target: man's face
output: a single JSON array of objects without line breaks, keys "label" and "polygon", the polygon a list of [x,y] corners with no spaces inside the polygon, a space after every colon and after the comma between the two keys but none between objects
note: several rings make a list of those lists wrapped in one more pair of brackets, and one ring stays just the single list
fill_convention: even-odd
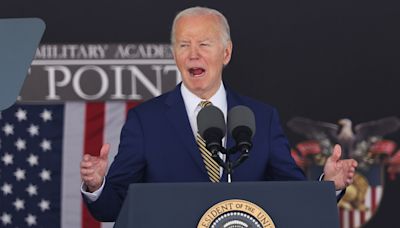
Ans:
[{"label": "man's face", "polygon": [[224,46],[220,30],[222,29],[218,21],[217,15],[203,15],[201,16],[183,16],[176,22],[175,33],[175,40],[173,48],[176,64],[182,75],[183,83],[191,92],[204,99],[208,99],[215,94],[219,87],[221,82],[223,65],[230,61],[232,49],[232,43],[228,40]]}]

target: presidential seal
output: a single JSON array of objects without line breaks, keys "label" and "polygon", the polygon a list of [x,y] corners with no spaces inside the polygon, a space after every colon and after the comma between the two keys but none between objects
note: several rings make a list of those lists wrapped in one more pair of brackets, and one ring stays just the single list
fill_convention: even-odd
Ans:
[{"label": "presidential seal", "polygon": [[276,228],[272,220],[268,214],[260,207],[255,204],[245,200],[237,199],[231,199],[216,204],[207,210],[200,220],[197,227],[200,228]]}]

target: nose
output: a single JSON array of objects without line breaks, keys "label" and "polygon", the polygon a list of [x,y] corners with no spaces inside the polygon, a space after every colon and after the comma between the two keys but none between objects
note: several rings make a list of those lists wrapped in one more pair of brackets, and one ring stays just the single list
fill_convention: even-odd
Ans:
[{"label": "nose", "polygon": [[197,46],[193,45],[192,45],[190,49],[190,53],[189,55],[190,59],[198,59],[200,56],[200,54]]}]

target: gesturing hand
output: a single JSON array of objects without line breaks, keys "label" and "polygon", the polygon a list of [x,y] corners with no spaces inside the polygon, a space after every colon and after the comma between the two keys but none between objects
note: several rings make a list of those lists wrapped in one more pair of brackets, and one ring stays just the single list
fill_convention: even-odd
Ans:
[{"label": "gesturing hand", "polygon": [[350,185],[353,181],[355,173],[355,170],[358,164],[354,159],[346,159],[340,160],[341,155],[342,151],[340,145],[335,145],[332,155],[328,158],[325,164],[324,169],[324,180],[333,181],[335,185],[336,190],[340,190],[345,188]]},{"label": "gesturing hand", "polygon": [[99,156],[94,156],[87,154],[84,155],[80,164],[80,169],[81,177],[89,192],[93,192],[100,188],[102,184],[108,165],[108,156],[110,148],[110,144],[103,144],[102,148],[101,148]]}]

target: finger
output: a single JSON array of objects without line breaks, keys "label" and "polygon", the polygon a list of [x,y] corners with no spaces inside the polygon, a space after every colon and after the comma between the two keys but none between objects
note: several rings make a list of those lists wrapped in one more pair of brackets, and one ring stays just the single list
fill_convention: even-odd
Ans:
[{"label": "finger", "polygon": [[330,158],[335,162],[339,160],[341,156],[342,150],[340,145],[338,144],[336,144],[333,149],[333,152]]},{"label": "finger", "polygon": [[81,162],[88,162],[97,163],[99,161],[99,157],[98,156],[88,155],[90,154],[85,154]]},{"label": "finger", "polygon": [[92,157],[92,156],[88,154],[84,154],[83,157],[83,159],[81,160],[85,161],[89,161]]},{"label": "finger", "polygon": [[105,160],[108,159],[108,156],[110,148],[110,144],[106,143],[105,145],[104,143],[100,151],[100,158]]},{"label": "finger", "polygon": [[80,167],[83,168],[92,168],[93,166],[93,162],[89,161],[83,161],[80,163]]},{"label": "finger", "polygon": [[357,167],[355,165],[358,163],[354,160],[352,159],[345,159],[340,161],[345,164],[344,165],[344,166],[349,168],[353,168]]},{"label": "finger", "polygon": [[345,167],[344,170],[345,172],[352,173],[354,174],[356,170],[356,168],[355,167],[350,164],[352,163],[348,163],[343,167]]},{"label": "finger", "polygon": [[355,172],[357,167],[357,163],[356,163],[351,162],[347,164],[348,170],[352,172]]},{"label": "finger", "polygon": [[90,176],[94,174],[94,170],[92,169],[81,169],[81,171],[80,171],[82,176]]}]

